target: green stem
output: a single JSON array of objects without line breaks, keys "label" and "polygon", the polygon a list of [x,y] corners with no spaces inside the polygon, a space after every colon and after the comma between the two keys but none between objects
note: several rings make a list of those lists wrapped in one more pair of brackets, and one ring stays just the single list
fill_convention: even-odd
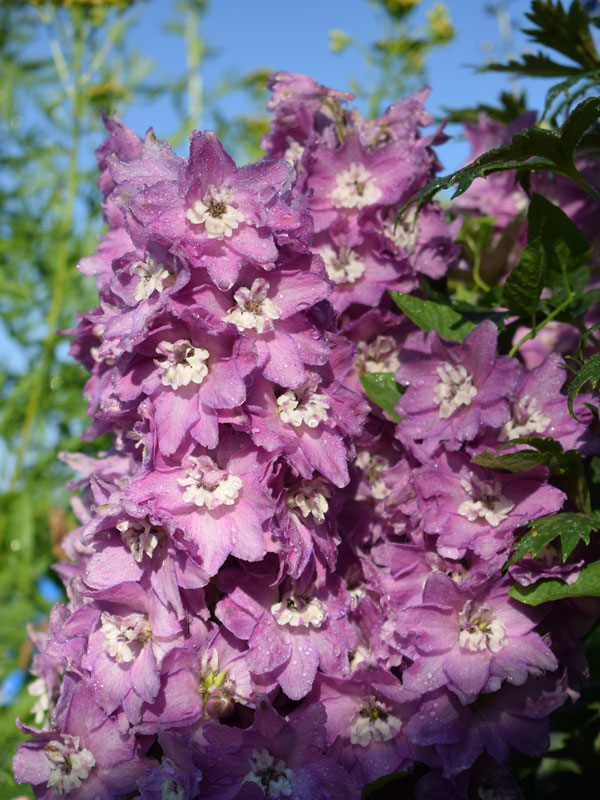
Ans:
[{"label": "green stem", "polygon": [[170,140],[173,147],[177,146],[191,129],[199,129],[201,125],[203,102],[203,87],[201,69],[204,53],[204,44],[199,34],[199,30],[205,5],[201,3],[197,5],[193,3],[185,3],[184,8],[185,13],[183,36],[184,40],[186,61],[188,109],[186,118]]},{"label": "green stem", "polygon": [[511,357],[515,356],[522,344],[529,339],[533,339],[542,328],[554,319],[568,307],[574,299],[575,295],[571,293],[568,298],[553,311],[538,325],[536,325],[513,346],[508,355]]},{"label": "green stem", "polygon": [[24,458],[28,448],[34,424],[39,411],[44,386],[53,357],[54,347],[57,337],[56,330],[58,326],[69,266],[69,239],[72,229],[73,215],[79,183],[78,165],[81,134],[81,120],[84,98],[81,82],[85,39],[85,30],[81,8],[75,7],[72,12],[75,31],[73,55],[73,69],[72,94],[65,89],[72,102],[72,131],[67,174],[67,190],[57,228],[56,268],[53,282],[51,303],[46,319],[46,334],[42,344],[42,356],[28,401],[13,473],[10,485],[11,489],[15,487],[21,475]]}]

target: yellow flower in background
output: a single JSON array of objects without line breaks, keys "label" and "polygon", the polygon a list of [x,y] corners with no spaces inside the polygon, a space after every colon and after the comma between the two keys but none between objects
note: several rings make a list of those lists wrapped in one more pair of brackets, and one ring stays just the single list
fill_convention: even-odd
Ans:
[{"label": "yellow flower in background", "polygon": [[448,8],[442,3],[436,3],[432,9],[427,12],[428,23],[432,38],[439,42],[447,42],[454,36],[455,32]]}]

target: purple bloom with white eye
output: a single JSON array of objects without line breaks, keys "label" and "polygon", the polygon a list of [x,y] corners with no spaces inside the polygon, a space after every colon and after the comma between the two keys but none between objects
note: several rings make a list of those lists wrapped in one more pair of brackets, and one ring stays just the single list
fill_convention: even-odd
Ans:
[{"label": "purple bloom with white eye", "polygon": [[421,161],[400,142],[393,142],[373,152],[366,151],[356,132],[350,132],[338,150],[332,151],[324,147],[318,147],[309,153],[307,168],[307,189],[313,191],[308,203],[314,220],[316,233],[330,228],[333,233],[347,236],[349,245],[360,242],[359,222],[365,212],[380,206],[388,206],[398,202],[402,195],[421,184],[429,171],[429,159],[424,157]]},{"label": "purple bloom with white eye", "polygon": [[515,359],[497,355],[497,329],[492,321],[484,321],[468,335],[461,344],[444,342],[435,331],[430,334],[431,357],[401,364],[395,378],[408,388],[396,407],[403,420],[398,429],[401,439],[409,448],[414,439],[421,440],[424,452],[431,455],[442,441],[449,449],[458,449],[463,442],[470,442],[481,433],[484,426],[499,429],[509,420],[509,400],[514,394],[519,376],[519,364]]},{"label": "purple bloom with white eye", "polygon": [[208,722],[202,730],[208,745],[200,754],[199,758],[205,778],[199,797],[210,800],[259,800],[292,797],[302,800],[359,800],[360,788],[353,778],[327,754],[325,735],[326,712],[320,702],[294,711],[287,719],[280,717],[264,698],[258,703],[252,727],[242,730]]},{"label": "purple bloom with white eye", "polygon": [[498,436],[499,442],[505,442],[511,439],[525,437],[535,437],[542,438],[550,436],[560,442],[564,450],[578,449],[585,453],[593,451],[598,443],[597,438],[589,430],[589,425],[593,418],[592,412],[584,405],[589,396],[580,396],[575,399],[574,409],[580,421],[574,419],[569,412],[566,395],[561,391],[567,377],[567,371],[563,360],[557,354],[550,354],[540,365],[530,370],[522,369],[518,386],[511,404],[511,416],[503,426]]},{"label": "purple bloom with white eye", "polygon": [[205,267],[211,280],[221,288],[227,289],[236,281],[242,263],[250,262],[269,270],[278,257],[275,235],[280,232],[286,235],[305,226],[306,213],[298,206],[290,206],[281,198],[287,189],[291,167],[283,160],[268,160],[238,168],[224,150],[213,133],[195,131],[191,136],[189,161],[174,165],[169,176],[143,184],[134,168],[115,168],[112,173],[121,181],[113,194],[138,232],[134,238],[144,241],[152,239],[163,243],[194,266]]},{"label": "purple bloom with white eye", "polygon": [[157,435],[161,451],[166,455],[171,455],[190,437],[210,448],[218,444],[218,428],[217,409],[236,407],[245,401],[246,393],[243,373],[252,368],[242,363],[242,371],[235,352],[236,339],[230,335],[212,335],[208,332],[192,331],[187,326],[170,324],[155,331],[136,347],[137,353],[132,356],[124,356],[113,377],[113,394],[105,402],[118,404],[138,403],[146,396],[151,398],[154,405]]},{"label": "purple bloom with white eye", "polygon": [[200,589],[208,583],[209,577],[192,557],[184,542],[168,533],[159,522],[149,520],[140,509],[131,508],[127,514],[120,504],[107,509],[105,514],[95,518],[85,529],[82,535],[82,541],[93,545],[94,551],[86,565],[83,578],[87,587],[95,591],[105,590],[127,581],[140,582],[145,588],[150,585],[164,606],[170,606],[181,620],[186,615],[181,589]]},{"label": "purple bloom with white eye", "polygon": [[65,797],[71,800],[88,800],[93,797],[102,800],[128,796],[135,790],[136,782],[155,762],[144,757],[145,748],[133,737],[123,733],[122,717],[109,717],[97,706],[91,686],[83,681],[69,687],[60,728],[41,733],[28,728],[26,732],[34,735],[33,741],[19,745],[14,761],[14,769],[17,783],[31,783],[37,800],[53,800],[58,797]]},{"label": "purple bloom with white eye", "polygon": [[316,470],[338,487],[344,487],[349,481],[347,461],[353,450],[347,446],[349,439],[359,435],[368,410],[367,404],[356,394],[345,387],[342,382],[352,365],[353,347],[340,337],[329,336],[332,354],[329,363],[323,368],[310,373],[306,382],[294,389],[276,392],[273,385],[262,379],[255,379],[249,390],[246,408],[251,422],[251,435],[254,443],[270,452],[283,453],[290,464],[303,478],[310,479]]},{"label": "purple bloom with white eye", "polygon": [[372,236],[365,236],[362,241],[353,246],[345,244],[345,236],[333,237],[324,231],[316,236],[312,243],[313,250],[323,258],[329,279],[335,284],[335,289],[329,298],[336,311],[340,314],[354,303],[369,306],[377,306],[386,290],[408,292],[417,287],[416,277],[406,264],[378,251],[376,238]]},{"label": "purple bloom with white eye", "polygon": [[293,388],[304,382],[307,377],[305,365],[321,365],[327,362],[330,351],[317,327],[303,312],[330,295],[331,286],[319,259],[309,254],[298,254],[265,276],[249,266],[242,270],[239,280],[229,292],[224,292],[211,285],[201,285],[171,301],[171,310],[192,328],[201,330],[207,323],[215,330],[239,338],[236,363],[247,362],[240,369],[246,375],[256,364],[267,379],[280,385]]},{"label": "purple bloom with white eye", "polygon": [[457,265],[460,255],[460,249],[455,243],[459,227],[459,220],[448,223],[442,210],[436,205],[422,209],[417,216],[412,206],[398,218],[400,205],[381,211],[377,216],[377,222],[368,222],[365,229],[377,235],[378,239],[375,249],[383,256],[391,257],[397,262],[399,274],[406,275],[407,285],[410,277],[416,286],[416,275],[420,273],[435,279],[442,277],[451,268]]},{"label": "purple bloom with white eye", "polygon": [[539,469],[527,473],[507,474],[486,470],[470,463],[469,457],[460,453],[442,453],[436,460],[414,472],[414,485],[423,519],[422,524],[426,533],[437,534],[436,549],[445,558],[461,559],[469,548],[484,558],[492,558],[507,551],[513,540],[513,532],[533,519],[559,511],[565,499],[564,492],[547,484],[547,470]]},{"label": "purple bloom with white eye", "polygon": [[405,691],[399,679],[385,669],[377,668],[356,671],[350,678],[344,679],[318,675],[311,693],[306,700],[307,704],[317,702],[322,703],[327,713],[327,743],[330,747],[337,738],[340,746],[338,761],[364,785],[383,775],[408,769],[417,758],[423,759],[424,752],[407,740],[403,728],[415,708],[418,698]]},{"label": "purple bloom with white eye", "polygon": [[236,702],[245,705],[253,703],[257,692],[246,663],[247,645],[228,632],[224,627],[209,629],[190,646],[173,649],[165,657],[162,663],[161,688],[156,700],[141,707],[140,717],[135,726],[136,733],[153,734],[162,729],[188,728],[207,718],[217,719],[232,714]]},{"label": "purple bloom with white eye", "polygon": [[98,704],[108,713],[112,713],[122,704],[129,720],[135,722],[139,717],[139,711],[143,702],[152,702],[160,690],[160,664],[166,653],[174,647],[181,646],[184,641],[183,626],[176,616],[163,605],[153,591],[146,592],[138,583],[128,582],[96,594],[95,602],[82,607],[80,614],[91,608],[94,615],[83,665],[91,673]]},{"label": "purple bloom with white eye", "polygon": [[271,532],[287,574],[292,578],[299,579],[315,556],[315,548],[326,562],[329,569],[333,571],[335,567],[339,538],[332,525],[332,517],[342,501],[342,497],[335,487],[320,478],[314,478],[310,480],[293,478],[280,469],[279,474],[272,484],[271,489],[278,498],[276,513],[271,523]]},{"label": "purple bloom with white eye", "polygon": [[274,678],[290,699],[300,699],[310,692],[318,667],[327,674],[343,675],[349,673],[348,652],[354,634],[346,619],[350,599],[338,579],[329,578],[326,586],[319,589],[313,586],[301,587],[290,581],[281,589],[268,585],[266,576],[260,581],[251,581],[250,576],[238,570],[223,572],[219,577],[219,586],[229,594],[217,603],[216,616],[237,638],[248,641],[249,651],[245,660],[251,673]]},{"label": "purple bloom with white eye", "polygon": [[415,662],[403,672],[403,686],[416,693],[427,693],[446,685],[464,703],[473,702],[480,693],[497,691],[504,681],[520,686],[531,676],[555,670],[558,664],[553,652],[534,630],[541,615],[508,597],[509,580],[503,578],[475,591],[464,590],[444,574],[436,573],[427,580],[421,605],[399,611],[392,617],[398,649]]},{"label": "purple bloom with white eye", "polygon": [[229,554],[248,561],[259,561],[267,551],[264,523],[274,514],[275,505],[264,489],[259,479],[269,459],[245,441],[239,442],[232,434],[222,438],[219,449],[209,452],[198,449],[187,455],[178,466],[161,465],[131,481],[126,490],[128,498],[145,508],[157,518],[182,531],[184,538],[194,550],[194,556],[207,576],[215,575]]}]

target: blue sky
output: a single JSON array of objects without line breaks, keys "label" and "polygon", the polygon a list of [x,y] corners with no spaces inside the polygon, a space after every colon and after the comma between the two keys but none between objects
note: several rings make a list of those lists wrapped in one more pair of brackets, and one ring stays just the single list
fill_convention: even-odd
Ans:
[{"label": "blue sky", "polygon": [[[351,75],[366,80],[364,62],[354,48],[338,55],[329,49],[329,31],[340,28],[366,44],[379,38],[384,14],[366,0],[211,0],[202,30],[205,39],[218,53],[205,63],[202,76],[205,86],[210,87],[225,71],[241,74],[260,67],[306,73],[322,83],[338,89],[348,89]],[[506,59],[497,19],[486,12],[486,0],[446,0],[458,35],[451,44],[434,52],[428,64],[428,81],[432,88],[429,109],[434,115],[443,115],[443,107],[460,107],[483,101],[493,102],[501,90],[508,87],[508,76],[501,74],[477,74],[467,65],[481,65],[491,58]],[[164,32],[166,22],[182,18],[175,1],[151,0],[141,6],[140,21],[131,39],[142,52],[157,61],[152,77],[159,81],[162,75],[184,73],[185,57],[180,38]],[[158,136],[165,137],[173,130],[175,123],[169,101],[147,105],[138,104],[123,110],[124,120],[141,133],[152,124]],[[504,0],[501,4],[512,17],[515,49],[518,53],[528,46],[526,37],[518,30],[527,22],[524,15],[529,7],[529,0]],[[467,156],[469,148],[461,141],[446,145],[441,155],[446,170],[455,169]],[[526,85],[531,106],[539,108],[543,101],[545,82],[532,80]],[[232,116],[244,110],[244,99],[235,95],[222,104],[225,113]],[[435,0],[424,0],[416,18],[422,19],[426,10],[433,6]],[[205,117],[197,127],[206,127],[211,121]]]}]

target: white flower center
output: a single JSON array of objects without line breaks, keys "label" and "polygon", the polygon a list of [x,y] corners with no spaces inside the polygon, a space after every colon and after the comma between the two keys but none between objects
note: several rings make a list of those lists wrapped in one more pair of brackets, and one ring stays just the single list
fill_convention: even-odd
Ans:
[{"label": "white flower center", "polygon": [[530,436],[533,434],[543,434],[551,423],[551,418],[545,415],[539,408],[536,398],[532,398],[528,395],[524,395],[513,407],[512,412],[512,417],[503,427],[499,436],[499,441],[506,441],[511,439]]},{"label": "white flower center", "polygon": [[337,208],[361,209],[376,202],[381,197],[382,193],[375,183],[371,174],[362,163],[353,162],[348,169],[336,174],[336,187],[331,193],[332,204]]},{"label": "white flower center", "polygon": [[324,261],[329,278],[336,284],[354,284],[364,273],[366,268],[364,263],[350,247],[341,247],[337,253],[331,245],[326,245],[318,250]]},{"label": "white flower center", "polygon": [[253,750],[252,755],[248,762],[250,766],[250,772],[244,777],[244,782],[255,782],[262,790],[266,798],[275,799],[282,796],[289,797],[292,792],[292,787],[295,779],[294,772],[286,766],[285,762],[281,759],[276,760],[267,749]]},{"label": "white flower center", "polygon": [[349,654],[349,664],[351,673],[355,672],[360,665],[368,663],[371,661],[372,655],[370,648],[365,644],[359,644],[351,654]]},{"label": "white flower center", "polygon": [[300,595],[296,595],[292,593],[288,593],[278,602],[272,605],[270,610],[279,625],[289,625],[292,627],[320,627],[325,621],[327,617],[327,609],[326,605],[316,598],[310,598]]},{"label": "white flower center", "polygon": [[236,194],[235,188],[224,186],[217,188],[211,185],[202,200],[196,200],[186,214],[188,220],[194,224],[203,224],[209,238],[219,238],[230,237],[239,224],[244,221],[244,216],[238,209],[230,205]]},{"label": "white flower center", "polygon": [[44,747],[44,754],[51,768],[47,784],[48,788],[53,790],[56,794],[65,795],[80,787],[83,781],[86,780],[96,763],[93,754],[85,748],[80,748],[80,737],[63,734],[64,743],[57,740],[50,741]]},{"label": "white flower center", "polygon": [[208,373],[207,361],[209,357],[209,352],[202,348],[196,348],[187,340],[178,340],[174,342],[162,341],[157,348],[157,352],[165,357],[165,361],[154,360],[155,364],[163,370],[162,379],[162,384],[177,389],[192,383],[201,384]]},{"label": "white flower center", "polygon": [[468,600],[459,615],[459,642],[460,646],[473,652],[488,650],[494,653],[498,652],[508,644],[505,625],[486,608],[480,608],[474,613],[471,609],[471,600]]},{"label": "white flower center", "polygon": [[105,639],[104,646],[110,656],[118,662],[129,663],[136,659],[151,635],[148,618],[145,614],[132,613],[124,617],[118,617],[103,611],[101,615],[102,624],[100,629]]},{"label": "white flower center", "polygon": [[412,207],[404,213],[397,223],[395,214],[389,218],[384,223],[384,235],[393,242],[398,249],[410,252],[414,251],[417,242],[418,234],[417,216],[415,208]]},{"label": "white flower center", "polygon": [[288,492],[286,499],[287,507],[292,511],[298,510],[305,519],[311,514],[317,523],[322,523],[329,508],[327,498],[330,497],[330,492],[327,486],[319,479],[315,479],[310,481],[303,481],[300,487],[292,491]]},{"label": "white flower center", "polygon": [[499,481],[487,482],[479,479],[473,474],[469,478],[461,478],[461,484],[463,488],[473,499],[463,502],[458,509],[458,513],[472,522],[478,519],[484,519],[491,527],[496,527],[507,518],[514,507],[513,503],[501,493],[501,485]]},{"label": "white flower center", "polygon": [[287,391],[277,398],[278,413],[282,422],[298,427],[304,424],[311,428],[316,428],[319,424],[327,419],[330,401],[327,395],[320,394],[315,391],[320,382],[318,378],[311,378],[297,389]]},{"label": "white flower center", "polygon": [[369,343],[362,341],[358,343],[357,356],[356,360],[359,371],[370,373],[384,372],[395,373],[399,368],[401,364],[398,356],[399,352],[396,342],[391,336],[380,335],[373,342]]},{"label": "white flower center", "polygon": [[[371,489],[371,494],[374,499],[378,500],[382,500],[389,496],[391,491],[386,485],[383,478],[390,465],[388,459],[380,455],[372,454],[367,451],[362,451],[356,456],[355,463],[365,474],[365,478]],[[357,499],[367,499],[360,497]]]},{"label": "white flower center", "polygon": [[165,281],[173,276],[165,267],[150,256],[148,254],[144,261],[137,261],[130,267],[130,272],[140,277],[136,287],[135,298],[138,302],[148,299],[156,290],[160,295],[164,288]]},{"label": "white flower center", "polygon": [[273,330],[273,320],[280,318],[280,314],[272,300],[266,296],[269,289],[269,283],[261,278],[256,278],[250,288],[242,287],[235,292],[234,296],[237,306],[229,310],[226,315],[225,320],[235,325],[240,333],[248,329],[254,329],[258,334],[262,334],[265,330],[269,331]]},{"label": "white flower center", "polygon": [[389,708],[382,702],[372,696],[359,710],[350,727],[350,740],[352,744],[357,744],[363,747],[368,746],[372,741],[379,742],[389,741],[400,732],[402,725],[401,720],[389,712]]},{"label": "white flower center", "polygon": [[31,713],[35,715],[35,721],[36,725],[41,725],[45,718],[46,714],[49,710],[51,705],[51,697],[46,682],[43,678],[39,677],[30,683],[27,688],[30,695],[37,698],[31,709]]},{"label": "white flower center", "polygon": [[435,397],[435,403],[440,406],[439,413],[440,418],[447,419],[462,405],[468,406],[477,394],[477,390],[472,383],[472,377],[463,365],[455,366],[447,362],[435,368],[441,380],[434,389]]},{"label": "white flower center", "polygon": [[176,781],[166,777],[162,783],[161,800],[184,800],[186,793],[182,786]]},{"label": "white flower center", "polygon": [[301,165],[299,163],[304,153],[305,147],[288,135],[287,140],[288,146],[283,156],[286,161],[297,168]]},{"label": "white flower center", "polygon": [[222,505],[233,505],[237,499],[240,490],[243,484],[239,476],[231,475],[225,470],[220,469],[210,457],[206,456],[199,457],[189,457],[192,467],[186,470],[187,477],[177,481],[180,486],[186,487],[183,497],[184,501],[192,503],[199,507],[205,506],[209,510],[213,510]]},{"label": "white flower center", "polygon": [[145,554],[150,559],[159,543],[159,536],[163,533],[162,529],[152,526],[148,522],[123,520],[115,525],[120,532],[123,540],[130,550],[133,555],[136,562],[141,563]]}]

